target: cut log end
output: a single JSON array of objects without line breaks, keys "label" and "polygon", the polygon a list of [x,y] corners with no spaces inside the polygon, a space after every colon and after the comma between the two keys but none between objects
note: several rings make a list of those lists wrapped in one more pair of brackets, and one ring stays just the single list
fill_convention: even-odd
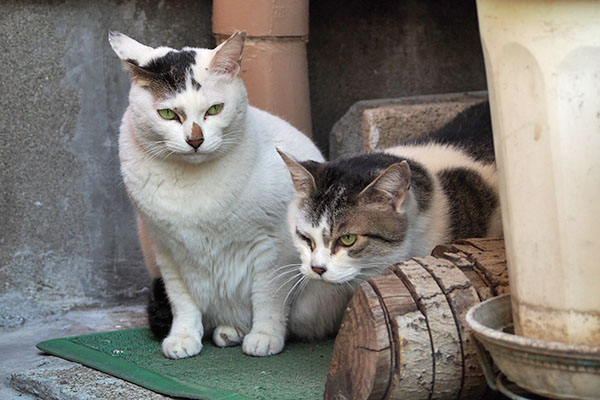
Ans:
[{"label": "cut log end", "polygon": [[446,399],[479,399],[485,396],[486,385],[476,359],[468,328],[464,320],[467,310],[478,302],[508,290],[508,285],[502,239],[468,239],[449,245],[438,246],[433,252],[433,256],[410,260],[390,267],[382,274],[372,278],[360,286],[350,302],[337,337],[326,387],[325,399]]}]

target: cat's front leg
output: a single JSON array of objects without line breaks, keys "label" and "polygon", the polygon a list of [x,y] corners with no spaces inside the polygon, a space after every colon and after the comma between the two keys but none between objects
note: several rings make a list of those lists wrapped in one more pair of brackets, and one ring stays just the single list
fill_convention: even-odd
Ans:
[{"label": "cat's front leg", "polygon": [[157,260],[172,310],[173,316],[173,322],[169,334],[162,342],[162,351],[165,356],[169,358],[176,359],[190,357],[200,353],[202,346],[203,327],[202,322],[202,314],[190,294],[182,278],[179,270],[172,260],[167,256],[158,252],[157,255]]},{"label": "cat's front leg", "polygon": [[254,356],[267,356],[276,354],[282,351],[284,346],[286,329],[285,307],[284,300],[286,291],[284,290],[290,285],[287,284],[277,290],[278,286],[269,280],[269,275],[266,271],[256,271],[254,275],[252,297],[253,319],[252,327],[250,333],[244,337],[242,349],[244,353]]}]

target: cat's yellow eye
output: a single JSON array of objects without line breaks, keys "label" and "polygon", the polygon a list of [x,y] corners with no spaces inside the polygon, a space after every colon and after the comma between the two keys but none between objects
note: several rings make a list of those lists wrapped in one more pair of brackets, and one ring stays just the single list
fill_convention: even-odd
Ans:
[{"label": "cat's yellow eye", "polygon": [[168,120],[172,120],[179,119],[177,115],[173,110],[169,109],[162,109],[158,110],[159,115],[164,119]]},{"label": "cat's yellow eye", "polygon": [[220,104],[215,104],[213,105],[207,110],[206,115],[215,115],[219,114],[222,110],[224,105],[223,103],[218,103]]},{"label": "cat's yellow eye", "polygon": [[357,238],[356,234],[347,234],[349,235],[344,235],[339,237],[339,241],[342,245],[347,247],[351,246],[355,243]]}]

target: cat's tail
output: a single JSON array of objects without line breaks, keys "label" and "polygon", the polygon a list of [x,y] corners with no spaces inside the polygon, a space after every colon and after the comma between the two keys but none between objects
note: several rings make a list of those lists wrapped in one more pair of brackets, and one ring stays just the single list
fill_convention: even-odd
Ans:
[{"label": "cat's tail", "polygon": [[148,320],[150,329],[157,340],[162,340],[168,336],[172,325],[173,318],[170,304],[167,295],[164,283],[161,277],[153,280],[149,301],[147,308]]}]

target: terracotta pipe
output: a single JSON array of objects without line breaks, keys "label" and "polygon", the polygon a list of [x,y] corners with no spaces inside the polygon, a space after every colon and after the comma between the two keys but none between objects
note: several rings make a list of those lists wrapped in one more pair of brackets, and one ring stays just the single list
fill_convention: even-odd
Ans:
[{"label": "terracotta pipe", "polygon": [[237,31],[246,30],[247,36],[241,75],[247,88],[250,104],[285,119],[308,136],[312,136],[306,46],[309,31],[308,16],[309,5],[308,0],[258,0],[254,1],[234,0],[213,0],[213,32],[218,44]]}]

